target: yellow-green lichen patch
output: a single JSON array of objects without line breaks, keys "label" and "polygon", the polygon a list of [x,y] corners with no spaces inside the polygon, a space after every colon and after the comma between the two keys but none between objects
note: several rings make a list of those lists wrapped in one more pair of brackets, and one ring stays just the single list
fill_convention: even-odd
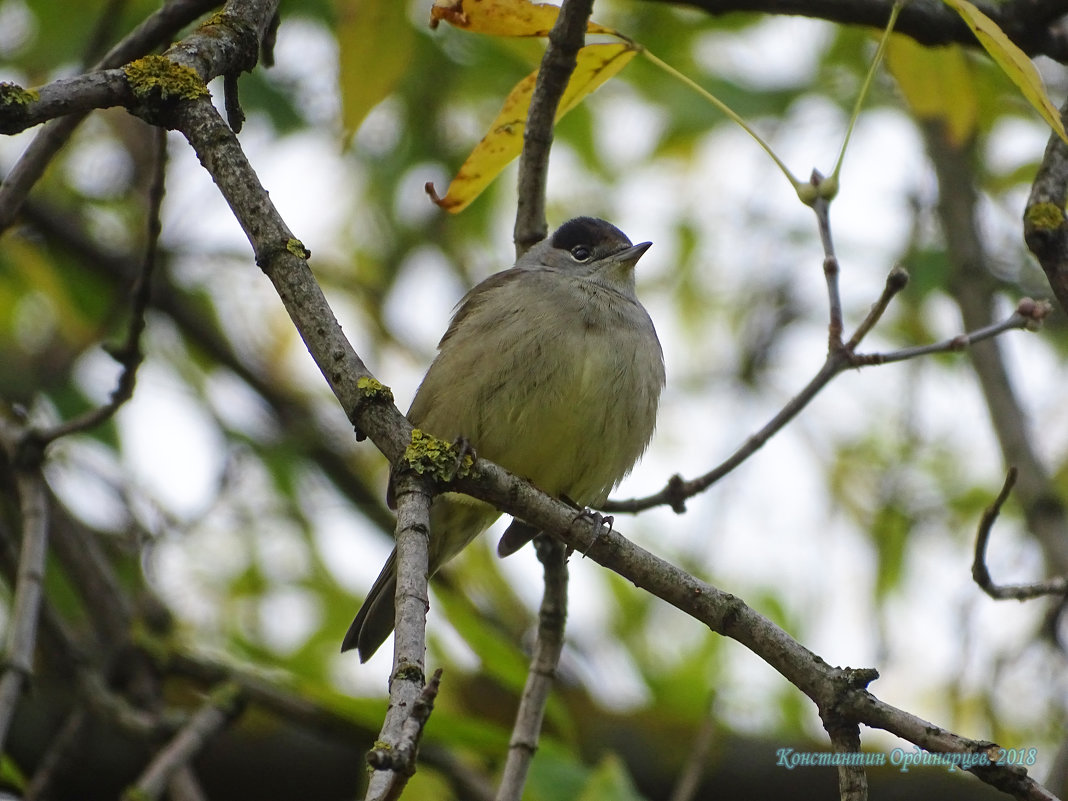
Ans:
[{"label": "yellow-green lichen patch", "polygon": [[1035,204],[1027,209],[1025,217],[1027,224],[1039,230],[1053,230],[1062,225],[1065,219],[1064,211],[1057,204],[1046,202]]},{"label": "yellow-green lichen patch", "polygon": [[463,478],[471,474],[474,463],[474,457],[468,453],[461,454],[460,449],[455,445],[427,434],[419,429],[413,429],[410,442],[405,451],[404,460],[409,467],[420,475],[428,475],[438,481],[449,481],[455,478]]},{"label": "yellow-green lichen patch", "polygon": [[295,238],[292,238],[287,241],[286,248],[290,253],[302,259],[306,260],[310,258],[311,254],[310,250],[306,248],[300,240]]},{"label": "yellow-green lichen patch", "polygon": [[17,84],[9,82],[0,82],[0,107],[11,106],[24,106],[39,100],[39,93],[33,90],[27,90]]},{"label": "yellow-green lichen patch", "polygon": [[425,681],[424,671],[417,665],[410,664],[399,669],[393,676],[393,680],[397,680],[417,682],[421,684]]},{"label": "yellow-green lichen patch", "polygon": [[370,401],[382,401],[387,403],[391,403],[395,400],[390,388],[375,379],[367,377],[360,377],[357,381],[357,386],[363,398]]},{"label": "yellow-green lichen patch", "polygon": [[208,91],[198,74],[191,68],[177,64],[164,56],[150,55],[127,64],[124,69],[127,81],[131,89],[138,98],[144,100],[157,95],[163,100],[174,99],[192,100],[207,95]]}]

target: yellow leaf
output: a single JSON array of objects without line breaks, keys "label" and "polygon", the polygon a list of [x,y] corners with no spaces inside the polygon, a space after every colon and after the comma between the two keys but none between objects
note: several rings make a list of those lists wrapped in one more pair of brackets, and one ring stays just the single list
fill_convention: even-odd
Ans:
[{"label": "yellow leaf", "polygon": [[[451,213],[457,213],[471,203],[521,151],[526,120],[537,75],[535,71],[520,81],[510,92],[489,131],[473,150],[456,175],[443,198],[435,194],[431,184],[427,189],[435,203]],[[638,53],[638,46],[630,43],[588,45],[578,52],[576,67],[560,101],[556,116],[557,121],[588,95],[621,70]]]},{"label": "yellow leaf", "polygon": [[979,41],[1002,70],[1017,86],[1028,101],[1064,141],[1068,143],[1068,137],[1057,109],[1049,99],[1039,74],[1031,61],[1004,33],[992,20],[967,0],[943,0],[958,13],[975,34]]},{"label": "yellow leaf", "polygon": [[[430,26],[435,29],[442,19],[455,27],[473,32],[501,36],[530,37],[546,37],[558,17],[559,6],[545,3],[533,3],[528,0],[435,0],[431,10]],[[586,32],[614,35],[619,34],[615,31],[590,21]]]},{"label": "yellow leaf", "polygon": [[334,0],[337,17],[337,36],[339,44],[339,78],[342,106],[342,120],[346,137],[354,133],[371,109],[391,93],[409,66],[416,35],[405,14],[406,4],[397,0]]},{"label": "yellow leaf", "polygon": [[908,37],[894,34],[890,39],[886,55],[886,63],[914,115],[922,121],[941,121],[946,139],[953,146],[959,148],[972,137],[976,130],[979,113],[979,104],[974,79],[962,48],[956,45],[945,47],[923,47]]}]

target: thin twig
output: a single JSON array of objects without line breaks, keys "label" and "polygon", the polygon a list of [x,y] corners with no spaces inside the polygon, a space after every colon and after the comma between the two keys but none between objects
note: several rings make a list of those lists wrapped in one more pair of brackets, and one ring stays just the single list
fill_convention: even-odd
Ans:
[{"label": "thin twig", "polygon": [[[727,459],[706,474],[689,481],[674,475],[662,490],[650,496],[625,500],[609,500],[601,509],[611,512],[635,512],[661,505],[668,505],[677,511],[685,510],[684,501],[703,491],[731,472],[750,457],[799,413],[838,374],[848,369],[898,362],[936,353],[948,353],[962,350],[975,343],[1014,329],[1036,330],[1050,310],[1049,303],[1024,298],[1016,310],[1002,322],[934,344],[902,349],[885,353],[857,354],[845,346],[829,354],[823,366],[804,388],[781,409],[764,427],[754,434]],[[895,266],[888,277],[884,293],[849,342],[858,342],[871,328],[885,309],[890,298],[904,285],[900,268]]]},{"label": "thin twig", "polygon": [[715,742],[717,722],[710,702],[707,714],[703,718],[699,728],[688,751],[687,757],[670,797],[670,801],[692,801],[696,796],[702,778],[708,768],[708,757]]},{"label": "thin twig", "polygon": [[878,365],[898,362],[933,354],[959,352],[978,342],[997,336],[1007,331],[1017,329],[1029,329],[1033,324],[1035,318],[1026,316],[1017,311],[1003,320],[969,333],[959,335],[937,343],[900,349],[892,352],[857,355],[854,359],[854,366]]},{"label": "thin twig", "polygon": [[544,591],[539,613],[538,631],[530,666],[514,724],[507,758],[495,801],[520,801],[531,761],[537,748],[546,706],[552,688],[563,647],[567,607],[568,573],[565,547],[559,540],[540,534],[535,540],[538,557],[544,568]]},{"label": "thin twig", "polygon": [[[824,252],[823,266],[827,288],[829,313],[828,336],[828,351],[833,352],[841,348],[844,326],[839,284],[840,267],[835,253],[829,218],[830,200],[819,193],[811,204],[817,218],[818,228]],[[810,183],[817,188],[823,179],[818,171],[813,170]]]},{"label": "thin twig", "polygon": [[545,192],[549,154],[557,108],[576,64],[577,54],[583,45],[586,25],[592,11],[593,0],[564,0],[555,23],[550,31],[548,44],[539,69],[524,131],[524,143],[519,162],[517,210],[513,236],[517,258],[546,235]]},{"label": "thin twig", "polygon": [[228,724],[240,710],[242,698],[237,687],[229,684],[216,689],[189,721],[155,757],[138,779],[133,788],[126,793],[126,797],[154,799],[159,798],[178,771],[189,767],[192,759],[200,752],[208,741]]},{"label": "thin twig", "polygon": [[109,353],[122,367],[116,386],[106,403],[78,417],[47,430],[38,430],[35,435],[42,446],[65,436],[91,429],[111,418],[122,405],[132,398],[135,388],[137,371],[144,358],[140,340],[146,325],[146,313],[151,297],[151,279],[156,265],[161,223],[160,213],[165,190],[166,158],[166,130],[157,127],[154,134],[153,175],[149,191],[146,242],[140,273],[132,288],[131,318],[125,341],[117,348],[108,349]]},{"label": "thin twig", "polygon": [[871,308],[868,314],[860,324],[844,347],[851,352],[855,349],[882,317],[894,297],[907,286],[909,275],[907,271],[899,265],[895,265],[888,275],[881,296]]},{"label": "thin twig", "polygon": [[33,661],[42,596],[48,534],[48,506],[44,477],[40,470],[39,450],[28,455],[23,452],[25,431],[21,426],[0,417],[0,442],[12,463],[21,521],[21,539],[12,613],[8,626],[4,656],[5,662],[3,675],[0,679],[0,752],[3,752],[18,701],[33,671]]},{"label": "thin twig", "polygon": [[80,749],[85,743],[83,732],[89,717],[85,706],[79,705],[68,715],[59,731],[53,735],[47,749],[37,765],[35,772],[25,788],[24,801],[35,801],[50,796],[50,786],[55,777],[67,764],[75,758]]},{"label": "thin twig", "polygon": [[1003,487],[994,501],[984,512],[978,527],[972,571],[973,579],[979,587],[991,597],[997,600],[1012,599],[1022,601],[1048,595],[1068,595],[1068,578],[1061,576],[1052,578],[1042,582],[1022,584],[997,585],[993,581],[986,563],[986,552],[993,525],[996,521],[1016,482],[1017,472],[1016,467],[1009,467]]}]

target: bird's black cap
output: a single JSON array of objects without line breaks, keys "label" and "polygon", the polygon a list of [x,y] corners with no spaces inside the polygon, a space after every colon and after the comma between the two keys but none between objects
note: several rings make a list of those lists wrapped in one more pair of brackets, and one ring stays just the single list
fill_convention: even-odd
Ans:
[{"label": "bird's black cap", "polygon": [[577,217],[563,224],[553,233],[552,244],[553,248],[568,251],[578,245],[588,245],[593,247],[610,243],[619,245],[623,244],[630,245],[630,240],[621,230],[601,219],[589,217]]}]

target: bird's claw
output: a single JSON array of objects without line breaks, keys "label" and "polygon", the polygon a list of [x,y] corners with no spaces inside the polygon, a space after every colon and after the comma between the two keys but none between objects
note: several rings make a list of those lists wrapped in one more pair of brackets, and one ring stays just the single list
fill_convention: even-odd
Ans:
[{"label": "bird's claw", "polygon": [[453,445],[457,455],[453,469],[451,479],[459,475],[464,465],[464,461],[467,457],[471,458],[472,462],[477,461],[478,457],[476,451],[467,438],[461,435],[454,440]]},{"label": "bird's claw", "polygon": [[612,533],[615,518],[611,515],[602,515],[601,513],[589,508],[583,508],[576,514],[572,520],[572,524],[584,519],[589,521],[594,525],[595,531],[595,535],[589,546],[582,552],[584,558],[600,538]]}]

